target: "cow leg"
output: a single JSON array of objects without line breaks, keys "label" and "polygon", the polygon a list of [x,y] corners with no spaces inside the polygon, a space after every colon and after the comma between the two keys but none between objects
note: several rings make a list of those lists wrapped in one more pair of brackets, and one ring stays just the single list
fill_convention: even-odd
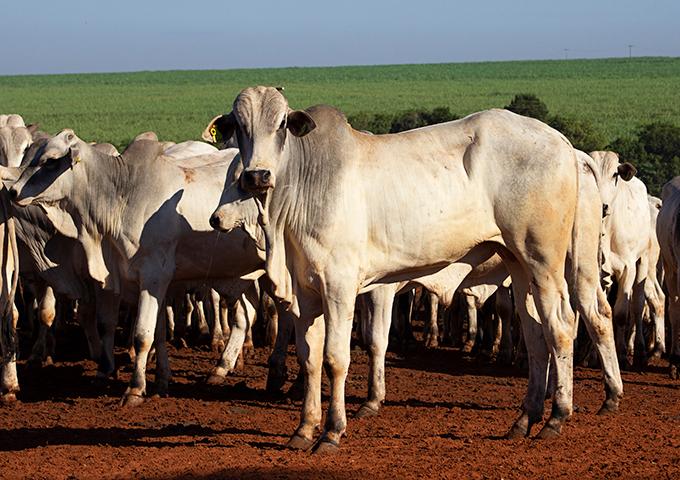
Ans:
[{"label": "cow leg", "polygon": [[220,296],[218,292],[213,289],[210,289],[210,297],[214,320],[213,321],[211,337],[211,345],[212,351],[216,353],[221,352],[226,348],[225,339],[220,318]]},{"label": "cow leg", "polygon": [[175,319],[173,306],[167,303],[165,307],[165,312],[167,320],[168,338],[169,341],[174,341],[175,329]]},{"label": "cow leg", "polygon": [[478,326],[477,319],[478,321],[478,314],[475,299],[472,295],[461,294],[466,308],[468,320],[468,328],[466,340],[462,350],[465,353],[471,353],[475,345],[477,336]]},{"label": "cow leg", "polygon": [[319,453],[330,453],[338,449],[340,440],[345,433],[347,425],[345,403],[345,383],[350,361],[350,351],[351,335],[356,294],[356,287],[339,283],[334,284],[327,282],[324,289],[325,342],[324,347],[324,363],[329,378],[330,388],[330,400],[323,433],[315,449]]},{"label": "cow leg", "polygon": [[498,361],[502,364],[510,364],[512,360],[513,340],[512,342],[511,326],[514,313],[514,310],[510,293],[510,289],[504,287],[500,287],[496,296],[496,313],[501,330],[501,335]]},{"label": "cow leg", "polygon": [[526,346],[529,368],[527,392],[522,405],[522,412],[506,436],[510,438],[528,437],[532,426],[542,420],[544,409],[544,404],[547,387],[547,380],[550,358],[543,331],[538,319],[533,299],[529,293],[529,287],[523,275],[518,274],[512,276],[512,288],[514,293],[516,306],[521,323],[522,337]]},{"label": "cow leg", "polygon": [[271,348],[275,347],[276,342],[278,335],[279,322],[278,317],[278,310],[275,303],[271,297],[265,293],[261,296],[261,299],[264,315],[267,320],[266,329],[266,345]]},{"label": "cow leg", "polygon": [[87,303],[79,301],[77,319],[83,329],[88,345],[90,359],[97,362],[99,361],[102,355],[102,341],[97,328],[96,309],[96,302],[87,302]]},{"label": "cow leg", "polygon": [[156,395],[166,396],[168,392],[170,372],[167,348],[167,334],[166,329],[167,321],[165,308],[160,307],[154,333],[154,344],[156,355],[155,390]]},{"label": "cow leg", "polygon": [[276,340],[271,354],[269,360],[269,368],[266,387],[267,392],[274,393],[280,392],[287,379],[287,374],[286,357],[291,336],[294,332],[295,320],[293,314],[281,307],[278,317],[278,324]]},{"label": "cow leg", "polygon": [[670,368],[669,373],[672,379],[680,379],[680,286],[678,282],[680,278],[680,270],[676,270],[673,266],[664,260],[664,266],[666,275],[665,280],[668,292],[669,311],[668,312],[669,318],[671,339],[669,360]]},{"label": "cow leg", "polygon": [[375,289],[363,296],[368,305],[364,331],[369,357],[368,397],[357,412],[356,417],[360,418],[377,415],[386,393],[385,382],[385,359],[389,338],[389,332],[396,289],[394,284],[390,284]]},{"label": "cow leg", "polygon": [[320,425],[322,416],[321,403],[321,375],[323,356],[325,328],[324,315],[312,319],[305,317],[295,318],[296,350],[305,380],[303,405],[300,423],[295,432],[287,444],[287,448],[309,450],[314,444],[314,435]]},{"label": "cow leg", "polygon": [[630,304],[635,280],[635,265],[626,265],[618,282],[618,288],[616,300],[614,305],[613,318],[615,329],[615,340],[618,358],[621,368],[627,369],[631,366],[628,360],[628,346],[627,342],[629,330]]},{"label": "cow leg", "polygon": [[[623,385],[617,360],[610,306],[604,293],[597,283],[598,279],[591,279],[590,286],[580,281],[581,286],[578,291],[576,297],[579,312],[590,337],[599,357],[604,374],[605,392],[605,400],[598,414],[617,412],[620,400],[623,396]],[[581,280],[585,280],[585,272],[581,271]]]},{"label": "cow leg", "polygon": [[17,333],[18,312],[15,308],[11,308],[9,313],[2,320],[0,336],[0,402],[5,403],[10,403],[17,400],[16,395],[20,390],[16,366],[18,342]]},{"label": "cow leg", "polygon": [[534,298],[542,323],[542,327],[548,348],[553,360],[556,377],[556,388],[553,396],[552,409],[550,417],[536,438],[545,439],[559,435],[562,425],[571,416],[573,408],[573,344],[575,332],[575,316],[570,306],[568,290],[564,276],[556,274],[545,265],[534,265],[533,278],[540,278],[541,282],[534,282],[535,288]]},{"label": "cow leg", "polygon": [[652,320],[654,327],[654,346],[652,352],[652,356],[659,357],[666,352],[665,339],[665,294],[656,279],[651,279],[650,294],[648,298],[650,306],[650,311]]},{"label": "cow leg", "polygon": [[152,284],[141,288],[139,296],[137,316],[134,327],[134,347],[135,353],[134,368],[130,383],[121,401],[122,406],[135,406],[143,403],[143,397],[146,392],[146,368],[148,356],[156,334],[156,327],[158,323],[158,313],[167,288],[167,282],[161,283],[157,281]]},{"label": "cow leg", "polygon": [[436,293],[428,292],[428,296],[430,311],[429,321],[426,325],[425,334],[425,346],[428,348],[434,348],[438,347],[438,336],[439,338],[438,319],[439,299]]},{"label": "cow leg", "polygon": [[217,365],[212,371],[208,379],[208,384],[221,384],[228,373],[233,372],[243,348],[247,332],[257,316],[257,311],[253,304],[255,300],[252,295],[248,295],[244,292],[237,302],[233,322],[231,326],[231,332],[226,346]]},{"label": "cow leg", "polygon": [[49,365],[53,364],[54,344],[55,342],[53,333],[51,328],[56,316],[56,300],[53,289],[46,284],[39,285],[38,297],[40,300],[38,306],[39,325],[38,336],[33,346],[31,355],[28,361],[34,361]]},{"label": "cow leg", "polygon": [[210,330],[207,322],[203,298],[199,296],[196,300],[196,310],[198,319],[197,323],[198,333],[201,339],[204,340],[209,334]]},{"label": "cow leg", "polygon": [[115,331],[118,320],[120,301],[120,296],[111,291],[97,288],[95,293],[96,303],[96,325],[98,330],[98,334],[101,338],[102,352],[98,360],[99,364],[96,376],[99,379],[107,379],[115,376],[114,343]]},{"label": "cow leg", "polygon": [[648,271],[648,267],[646,257],[642,257],[637,266],[635,282],[632,293],[629,323],[635,326],[634,337],[630,339],[634,341],[634,349],[633,353],[634,363],[636,367],[641,369],[645,367],[647,363],[647,350],[644,336],[643,319],[643,311],[645,303],[645,294],[644,290],[645,280]]}]

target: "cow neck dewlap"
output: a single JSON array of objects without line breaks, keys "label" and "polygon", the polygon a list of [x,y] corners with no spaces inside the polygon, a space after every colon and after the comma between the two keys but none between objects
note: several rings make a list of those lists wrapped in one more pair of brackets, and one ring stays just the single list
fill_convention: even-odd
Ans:
[{"label": "cow neck dewlap", "polygon": [[[75,185],[74,197],[82,202],[81,211],[86,213],[83,220],[85,228],[91,232],[96,232],[102,236],[120,237],[122,233],[123,221],[123,215],[128,203],[130,195],[135,195],[130,190],[131,183],[130,166],[120,157],[113,157],[99,152],[88,146],[87,158],[75,165],[74,169],[83,168],[85,173],[85,181],[84,190]],[[85,191],[85,195],[79,195],[76,193]]]}]

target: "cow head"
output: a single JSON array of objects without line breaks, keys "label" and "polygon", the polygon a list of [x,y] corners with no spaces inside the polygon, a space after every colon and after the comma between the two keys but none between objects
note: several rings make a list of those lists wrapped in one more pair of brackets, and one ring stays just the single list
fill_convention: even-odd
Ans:
[{"label": "cow head", "polygon": [[272,87],[252,87],[244,90],[234,100],[232,113],[214,118],[205,131],[203,138],[216,143],[219,134],[222,138],[229,138],[232,134],[236,135],[244,166],[244,170],[240,180],[242,188],[251,192],[264,192],[275,187],[277,172],[283,160],[288,131],[296,137],[302,137],[317,127],[312,118],[304,111],[290,110],[287,101],[279,89]]},{"label": "cow head", "polygon": [[37,201],[45,203],[54,203],[62,199],[70,189],[73,181],[73,167],[81,161],[81,153],[89,146],[77,137],[72,130],[66,129],[44,143],[41,147],[34,150],[32,158],[20,177],[10,190],[10,196],[15,203],[24,206]]},{"label": "cow head", "polygon": [[220,200],[220,204],[210,218],[209,223],[217,231],[228,232],[237,228],[242,228],[261,249],[265,250],[263,233],[258,223],[259,210],[252,193],[244,191],[240,186],[239,180],[243,171],[243,164],[237,157],[233,163],[228,175],[229,184],[225,189]]},{"label": "cow head", "polygon": [[17,167],[21,165],[25,153],[33,142],[33,134],[37,129],[37,125],[30,125],[27,127],[22,125],[20,126],[6,126],[0,127],[0,165],[8,167]]},{"label": "cow head", "polygon": [[598,185],[603,203],[603,210],[605,214],[609,214],[609,209],[615,197],[621,181],[627,182],[631,180],[637,172],[636,168],[628,162],[620,163],[618,155],[614,152],[608,151],[594,151],[589,154],[596,162],[599,168]]}]

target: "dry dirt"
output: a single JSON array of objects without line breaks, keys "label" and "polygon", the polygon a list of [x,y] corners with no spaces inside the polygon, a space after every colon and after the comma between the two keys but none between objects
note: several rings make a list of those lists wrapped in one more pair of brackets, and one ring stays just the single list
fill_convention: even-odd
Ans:
[{"label": "dry dirt", "polygon": [[[499,367],[463,356],[457,349],[443,348],[429,351],[416,346],[406,358],[390,353],[388,357],[386,404],[377,418],[349,420],[348,434],[339,453],[329,458],[283,449],[299,418],[299,402],[265,394],[267,351],[258,348],[246,361],[245,370],[229,378],[225,386],[207,386],[202,382],[216,355],[202,349],[170,349],[173,380],[168,398],[152,399],[136,409],[120,409],[117,404],[130,372],[124,368],[118,381],[104,388],[91,385],[95,370],[94,362],[62,357],[55,366],[36,369],[19,366],[23,386],[20,403],[0,408],[0,478],[372,478],[680,478],[680,383],[668,379],[664,360],[655,361],[646,374],[624,373],[626,397],[617,416],[595,416],[604,394],[598,370],[576,368],[574,397],[577,410],[557,441],[507,440],[501,438],[514,420],[526,386],[525,372],[513,367]],[[348,412],[356,411],[366,392],[367,356],[355,348],[347,384]],[[298,369],[291,350],[289,365],[293,373]]]}]

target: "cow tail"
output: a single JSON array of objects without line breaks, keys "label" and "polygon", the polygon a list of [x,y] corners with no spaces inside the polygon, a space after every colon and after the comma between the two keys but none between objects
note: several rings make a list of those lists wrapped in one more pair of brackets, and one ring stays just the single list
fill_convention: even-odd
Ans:
[{"label": "cow tail", "polygon": [[[571,150],[575,168],[576,180],[576,190],[574,216],[572,225],[571,238],[571,253],[572,257],[570,274],[567,279],[570,284],[570,296],[577,295],[579,271],[579,230],[577,226],[579,211],[580,174],[579,172],[580,166],[573,147]],[[575,306],[575,299],[571,298],[571,304]]]}]

